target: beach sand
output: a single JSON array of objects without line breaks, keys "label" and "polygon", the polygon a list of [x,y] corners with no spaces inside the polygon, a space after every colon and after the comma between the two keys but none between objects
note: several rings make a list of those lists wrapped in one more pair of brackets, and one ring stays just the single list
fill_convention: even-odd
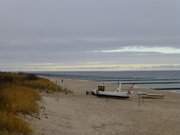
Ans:
[{"label": "beach sand", "polygon": [[[52,94],[48,94],[42,93],[42,99],[41,103],[42,107],[40,115],[40,119],[32,118],[31,123],[35,130],[34,135],[180,135],[180,94],[165,92],[163,92],[166,98],[162,99],[146,99],[138,105],[138,98],[135,96],[127,100],[114,99],[100,98],[94,96],[86,95],[84,91],[89,90],[96,88],[97,83],[92,81],[78,80],[68,79],[64,79],[63,86],[73,91],[73,94],[56,93]],[[61,78],[49,78],[56,82],[57,79],[60,84]]]}]

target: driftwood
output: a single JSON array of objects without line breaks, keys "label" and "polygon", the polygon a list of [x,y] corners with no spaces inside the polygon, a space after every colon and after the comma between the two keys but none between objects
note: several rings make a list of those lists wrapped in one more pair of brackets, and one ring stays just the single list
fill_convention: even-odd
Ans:
[{"label": "driftwood", "polygon": [[156,94],[148,93],[150,94],[145,94],[141,96],[142,98],[155,99],[163,99],[164,97],[164,95],[162,94]]},{"label": "driftwood", "polygon": [[138,105],[142,104],[140,103],[145,101],[143,100],[145,99],[163,99],[164,97],[164,95],[163,94],[149,93],[141,92],[137,94],[138,96]]}]

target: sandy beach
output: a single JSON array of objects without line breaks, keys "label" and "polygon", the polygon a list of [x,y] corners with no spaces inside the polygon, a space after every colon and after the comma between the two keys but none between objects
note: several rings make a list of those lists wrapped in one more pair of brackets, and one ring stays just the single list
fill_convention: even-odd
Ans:
[{"label": "sandy beach", "polygon": [[[179,126],[180,124],[180,94],[173,93],[167,92],[163,92],[166,98],[162,99],[145,99],[144,102],[139,105],[137,96],[133,96],[127,100],[114,99],[100,98],[93,96],[84,94],[86,90],[90,90],[97,87],[97,82],[82,80],[64,79],[63,87],[67,88],[73,91],[73,94],[69,94],[59,93],[50,94],[42,93],[42,99],[41,103],[40,103],[42,107],[40,115],[40,119],[33,118],[30,120],[32,125],[35,130],[34,135],[180,135],[180,130]],[[62,78],[48,78],[54,81],[62,82],[61,81]]]}]

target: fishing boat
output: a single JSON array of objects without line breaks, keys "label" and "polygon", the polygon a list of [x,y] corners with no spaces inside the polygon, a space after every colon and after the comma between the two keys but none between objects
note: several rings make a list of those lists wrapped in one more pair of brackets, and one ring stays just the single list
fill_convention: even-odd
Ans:
[{"label": "fishing boat", "polygon": [[97,91],[96,94],[96,96],[103,97],[111,97],[114,98],[112,97],[117,98],[129,98],[129,93],[128,92],[116,91]]},{"label": "fishing boat", "polygon": [[103,97],[118,98],[125,98],[123,99],[128,98],[130,97],[130,93],[125,91],[121,91],[121,84],[119,84],[119,87],[115,90],[111,91],[113,90],[109,91],[107,91],[105,90],[105,86],[103,85],[98,85],[98,89],[93,90],[89,92],[86,92],[86,94],[91,94],[99,97]]}]

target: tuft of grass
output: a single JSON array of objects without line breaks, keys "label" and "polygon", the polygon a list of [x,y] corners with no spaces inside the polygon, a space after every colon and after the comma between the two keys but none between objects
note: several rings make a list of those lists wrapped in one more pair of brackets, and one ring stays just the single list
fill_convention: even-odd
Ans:
[{"label": "tuft of grass", "polygon": [[0,109],[3,110],[8,110],[9,112],[18,113],[29,114],[34,113],[38,113],[39,109],[38,105],[36,101],[39,100],[40,100],[40,96],[37,90],[36,92],[34,89],[22,86],[18,86],[12,85],[0,91]]},{"label": "tuft of grass", "polygon": [[65,94],[73,94],[73,91],[69,90],[71,89],[65,88],[64,87],[63,92],[65,92]]},{"label": "tuft of grass", "polygon": [[19,134],[26,135],[30,135],[32,133],[32,129],[30,128],[28,123],[18,117],[13,114],[5,112],[1,112],[0,110],[0,135],[2,134],[3,135],[21,135]]}]

